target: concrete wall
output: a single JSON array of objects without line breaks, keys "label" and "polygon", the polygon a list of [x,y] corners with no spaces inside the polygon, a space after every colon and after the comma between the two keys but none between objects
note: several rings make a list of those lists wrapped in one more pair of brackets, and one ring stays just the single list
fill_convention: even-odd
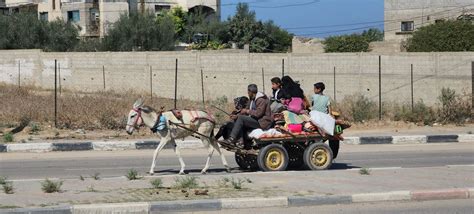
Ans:
[{"label": "concrete wall", "polygon": [[[201,81],[200,70],[203,69],[206,100],[224,96],[230,98],[246,94],[246,86],[250,83],[257,83],[261,90],[264,80],[266,94],[270,94],[270,78],[282,75],[282,59],[285,60],[285,73],[300,81],[304,90],[308,95],[312,93],[312,85],[321,80],[327,84],[326,94],[334,98],[334,67],[336,67],[336,96],[339,101],[345,96],[361,93],[375,100],[378,98],[378,55],[369,53],[319,54],[260,54],[209,52],[111,52],[89,53],[54,53],[35,50],[12,50],[10,51],[0,51],[0,82],[18,85],[18,64],[20,63],[21,84],[30,84],[47,88],[54,88],[54,60],[57,59],[60,64],[62,88],[83,91],[103,91],[102,65],[105,67],[106,90],[124,91],[133,90],[148,96],[150,92],[150,66],[152,66],[153,90],[155,96],[174,98],[174,81],[175,59],[179,60],[178,71],[178,98],[201,99]],[[435,104],[441,88],[450,87],[459,92],[472,93],[472,83],[471,63],[474,59],[474,52],[465,53],[395,53],[382,55],[382,101],[396,101],[404,103],[410,101],[410,64],[414,64],[414,100],[422,99],[429,104]],[[261,77],[264,69],[265,79]]]}]

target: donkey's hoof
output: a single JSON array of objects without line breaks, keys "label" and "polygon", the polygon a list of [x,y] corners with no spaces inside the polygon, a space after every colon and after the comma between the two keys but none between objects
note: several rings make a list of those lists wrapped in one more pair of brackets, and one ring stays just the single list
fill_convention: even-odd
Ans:
[{"label": "donkey's hoof", "polygon": [[202,174],[207,174],[207,171],[202,170],[201,173]]},{"label": "donkey's hoof", "polygon": [[184,171],[181,171],[177,174],[181,175],[185,175]]},{"label": "donkey's hoof", "polygon": [[150,175],[154,175],[154,173],[155,172],[151,171],[147,173]]},{"label": "donkey's hoof", "polygon": [[229,173],[233,172],[232,171],[231,168],[226,168],[226,172]]}]

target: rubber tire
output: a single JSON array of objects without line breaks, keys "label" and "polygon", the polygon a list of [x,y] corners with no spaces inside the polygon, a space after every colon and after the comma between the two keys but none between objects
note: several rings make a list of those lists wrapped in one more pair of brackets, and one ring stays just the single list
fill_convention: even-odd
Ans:
[{"label": "rubber tire", "polygon": [[[320,142],[318,143],[314,143],[307,147],[305,150],[303,157],[304,162],[306,167],[311,170],[323,170],[328,169],[330,168],[332,164],[333,156],[331,148],[326,144]],[[325,150],[329,157],[325,165],[323,166],[318,166],[314,165],[311,161],[312,152],[318,149],[322,149]]]},{"label": "rubber tire", "polygon": [[338,140],[329,140],[329,146],[331,149],[333,153],[333,159],[336,159],[338,155],[340,145],[340,141]]},{"label": "rubber tire", "polygon": [[[289,162],[289,158],[287,150],[282,146],[278,144],[269,144],[261,149],[257,157],[257,162],[260,169],[260,170],[265,171],[284,171],[287,169]],[[272,169],[266,166],[266,159],[265,161],[268,152],[273,149],[275,149],[280,150],[283,155],[283,162],[281,166],[277,169]]]},{"label": "rubber tire", "polygon": [[257,157],[254,155],[249,155],[237,153],[235,153],[235,160],[239,167],[243,170],[249,170],[254,171],[258,169],[259,167],[257,161]]}]

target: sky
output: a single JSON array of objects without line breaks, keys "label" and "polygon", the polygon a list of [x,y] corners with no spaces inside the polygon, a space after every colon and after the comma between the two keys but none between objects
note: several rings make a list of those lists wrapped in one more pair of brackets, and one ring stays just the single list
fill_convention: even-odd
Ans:
[{"label": "sky", "polygon": [[255,11],[258,19],[263,21],[272,20],[281,27],[298,36],[324,38],[328,36],[354,33],[361,32],[365,29],[371,28],[378,28],[383,31],[384,7],[384,0],[221,0],[221,16],[223,20],[235,13],[236,3],[241,2],[248,2],[251,10]]}]

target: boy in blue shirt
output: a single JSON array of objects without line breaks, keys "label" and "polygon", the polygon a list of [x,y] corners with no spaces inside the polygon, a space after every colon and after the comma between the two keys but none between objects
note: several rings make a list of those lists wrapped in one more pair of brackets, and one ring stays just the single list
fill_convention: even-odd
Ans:
[{"label": "boy in blue shirt", "polygon": [[312,95],[312,110],[315,110],[323,113],[330,114],[331,110],[330,105],[330,98],[322,93],[325,89],[325,87],[324,83],[320,82],[314,84],[314,95]]}]

